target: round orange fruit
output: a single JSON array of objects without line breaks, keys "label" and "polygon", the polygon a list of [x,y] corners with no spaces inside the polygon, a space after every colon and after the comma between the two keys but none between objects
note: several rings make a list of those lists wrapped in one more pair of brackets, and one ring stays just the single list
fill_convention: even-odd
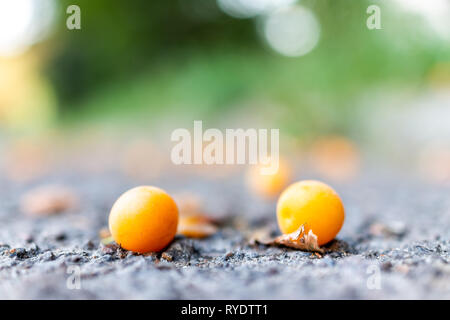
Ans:
[{"label": "round orange fruit", "polygon": [[278,224],[282,233],[287,234],[295,231],[303,224],[307,233],[311,230],[317,236],[319,245],[323,245],[334,239],[340,230],[343,224],[345,216],[344,208],[341,200],[338,194],[329,186],[322,182],[311,180],[304,180],[291,185],[280,195],[277,205],[277,216]]},{"label": "round orange fruit", "polygon": [[109,227],[113,238],[119,245],[125,249],[140,253],[155,252],[159,251],[166,247],[173,239],[177,231],[178,219],[178,209],[175,202],[164,190],[151,186],[138,186],[122,194],[114,204],[109,215]]}]

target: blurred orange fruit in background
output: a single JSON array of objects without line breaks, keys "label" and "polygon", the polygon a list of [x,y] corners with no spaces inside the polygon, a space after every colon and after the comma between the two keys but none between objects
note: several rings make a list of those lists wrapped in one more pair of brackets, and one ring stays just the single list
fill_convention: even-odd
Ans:
[{"label": "blurred orange fruit in background", "polygon": [[323,137],[314,142],[310,150],[310,159],[312,168],[316,170],[320,174],[327,178],[338,181],[346,181],[355,177],[359,171],[360,167],[360,154],[356,145],[347,138],[338,136]]},{"label": "blurred orange fruit in background", "polygon": [[268,166],[262,165],[256,165],[249,167],[246,176],[246,182],[250,190],[255,194],[261,197],[266,198],[273,198],[279,195],[284,188],[290,183],[292,179],[293,171],[291,164],[286,160],[280,158],[278,170],[272,174],[264,174],[261,170]]}]

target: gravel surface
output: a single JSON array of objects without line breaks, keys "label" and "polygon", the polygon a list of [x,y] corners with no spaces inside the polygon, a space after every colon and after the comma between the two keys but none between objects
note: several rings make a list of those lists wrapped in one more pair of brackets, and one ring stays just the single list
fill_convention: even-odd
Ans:
[{"label": "gravel surface", "polygon": [[[328,245],[329,251],[322,256],[291,249],[250,244],[249,239],[253,230],[266,227],[277,233],[274,202],[265,202],[247,194],[239,176],[222,181],[183,177],[167,177],[151,183],[162,187],[171,193],[189,191],[198,194],[205,200],[205,210],[220,221],[220,231],[207,239],[190,239],[180,236],[163,252],[158,254],[140,255],[125,251],[114,245],[104,245],[100,243],[99,230],[106,227],[110,208],[117,197],[136,183],[115,174],[95,175],[57,174],[23,186],[3,180],[0,184],[0,299],[310,299],[450,299],[450,196],[450,186],[431,186],[417,180],[395,177],[386,173],[374,172],[350,183],[332,184],[342,197],[346,208],[346,221],[336,241]],[[71,186],[82,200],[77,209],[44,218],[29,217],[20,212],[20,196],[28,190],[45,182]]]}]

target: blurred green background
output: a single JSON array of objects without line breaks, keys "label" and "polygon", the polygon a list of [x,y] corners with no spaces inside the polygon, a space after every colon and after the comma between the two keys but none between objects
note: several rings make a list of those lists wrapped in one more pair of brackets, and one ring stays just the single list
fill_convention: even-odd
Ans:
[{"label": "blurred green background", "polygon": [[[180,0],[176,1],[64,0],[27,0],[17,1],[1,0],[0,45],[0,125],[3,136],[25,135],[76,130],[88,127],[116,130],[169,131],[181,126],[190,128],[194,119],[207,121],[209,126],[260,126],[280,128],[283,136],[305,139],[326,135],[336,134],[362,140],[367,136],[376,141],[370,133],[374,126],[377,134],[404,124],[402,120],[388,124],[373,111],[386,109],[394,118],[403,119],[402,106],[412,104],[425,94],[450,91],[450,3],[446,0],[423,1],[273,0]],[[70,30],[66,27],[67,7],[74,4],[81,8],[81,30]],[[366,10],[372,3],[380,7],[381,30],[369,30],[365,23],[371,14]],[[445,129],[432,134],[450,141],[450,134]],[[437,103],[448,111],[448,94]],[[442,121],[442,107],[430,117]],[[415,123],[411,121],[405,132],[414,131]],[[406,133],[392,132],[398,136]]]},{"label": "blurred green background", "polygon": [[[271,1],[280,7],[300,5],[311,10],[320,26],[320,39],[315,48],[302,57],[286,57],[269,48],[261,30],[264,18],[278,8],[250,18],[236,18],[226,14],[215,1],[207,0],[153,1],[135,0],[131,3],[118,0],[55,1],[52,28],[48,37],[30,49],[45,57],[37,71],[50,88],[56,107],[56,115],[50,125],[90,120],[101,121],[142,119],[142,113],[151,118],[164,113],[186,113],[200,117],[214,117],[249,101],[271,101],[281,110],[278,124],[295,133],[306,133],[312,131],[346,130],[352,120],[356,99],[366,90],[382,87],[420,89],[427,85],[428,76],[437,64],[450,59],[449,41],[433,34],[424,17],[407,10],[392,1],[350,1],[340,0],[298,1]],[[366,26],[367,8],[373,2],[381,7],[382,30],[369,30]],[[67,30],[65,21],[69,16],[64,9],[75,3],[81,8],[81,30]],[[250,8],[259,1],[248,1]],[[267,106],[261,106],[261,112],[266,113]],[[238,4],[246,1],[227,1]]]}]

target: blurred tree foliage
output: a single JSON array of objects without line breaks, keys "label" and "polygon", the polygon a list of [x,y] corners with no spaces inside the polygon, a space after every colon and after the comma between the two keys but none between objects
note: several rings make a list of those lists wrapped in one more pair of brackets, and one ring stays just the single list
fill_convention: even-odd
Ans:
[{"label": "blurred tree foliage", "polygon": [[120,0],[65,0],[59,2],[62,9],[72,4],[80,6],[82,14],[82,30],[70,31],[65,28],[65,20],[68,15],[61,15],[57,35],[53,41],[60,41],[61,45],[48,71],[56,86],[64,105],[75,101],[109,81],[119,78],[131,77],[142,70],[143,66],[156,65],[169,56],[182,61],[191,49],[204,50],[211,50],[220,46],[255,46],[257,42],[252,24],[247,21],[234,20],[221,13],[213,1],[207,0],[154,1],[140,0],[126,1]]},{"label": "blurred tree foliage", "polygon": [[298,3],[311,9],[317,15],[321,28],[320,42],[312,52],[303,57],[289,58],[278,55],[266,47],[262,35],[258,33],[259,19],[235,19],[222,13],[213,0],[148,1],[144,0],[123,1],[119,0],[64,0],[60,2],[61,12],[70,4],[79,4],[82,12],[82,30],[70,31],[65,28],[66,15],[62,14],[53,41],[57,44],[54,58],[46,69],[58,92],[63,115],[86,114],[90,117],[107,113],[132,114],[132,110],[149,109],[153,111],[164,107],[170,111],[172,107],[205,110],[212,113],[231,106],[236,102],[256,97],[275,102],[285,108],[280,112],[282,125],[295,133],[346,128],[352,120],[352,99],[368,88],[396,85],[422,86],[427,72],[437,61],[449,58],[449,45],[422,34],[424,26],[416,17],[400,13],[386,1],[379,1],[382,8],[382,30],[368,30],[366,25],[368,1],[328,0],[306,0]]}]

